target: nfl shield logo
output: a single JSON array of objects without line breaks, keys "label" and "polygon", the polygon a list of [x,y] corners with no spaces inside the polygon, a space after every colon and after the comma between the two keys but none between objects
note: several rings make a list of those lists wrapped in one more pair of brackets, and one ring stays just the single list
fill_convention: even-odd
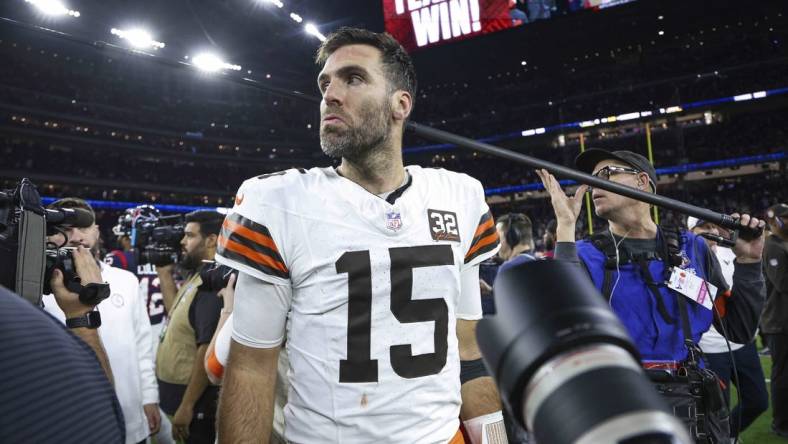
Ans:
[{"label": "nfl shield logo", "polygon": [[386,214],[386,228],[393,231],[397,231],[402,227],[402,223],[401,216],[399,212],[390,212]]}]

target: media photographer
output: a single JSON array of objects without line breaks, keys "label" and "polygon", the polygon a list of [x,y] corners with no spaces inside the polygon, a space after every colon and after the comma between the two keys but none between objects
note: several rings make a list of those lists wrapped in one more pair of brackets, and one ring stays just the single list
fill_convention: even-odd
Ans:
[{"label": "media photographer", "polygon": [[[54,301],[68,320],[75,319],[93,319],[93,322],[67,324],[71,331],[90,346],[96,353],[98,360],[109,380],[114,383],[114,379],[105,348],[96,328],[101,325],[100,318],[95,318],[96,308],[99,301],[95,303],[84,303],[79,294],[69,290],[65,285],[63,272],[57,268],[52,271],[50,285]],[[80,245],[70,251],[75,270],[80,279],[81,286],[85,287],[104,284],[100,269],[88,247]]]},{"label": "media photographer", "polygon": [[218,387],[211,385],[204,367],[205,354],[217,326],[222,308],[222,300],[215,295],[223,286],[214,286],[213,279],[203,282],[202,272],[206,262],[213,261],[218,237],[224,218],[219,212],[202,210],[185,215],[184,235],[180,243],[182,250],[180,265],[188,274],[184,283],[178,291],[173,275],[174,265],[157,264],[157,271],[169,316],[168,323],[163,332],[156,360],[156,368],[159,384],[162,410],[171,416],[173,438],[191,443],[213,443],[215,438],[215,419]]},{"label": "media photographer", "polygon": [[[118,223],[112,230],[117,237],[117,243],[120,249],[110,251],[104,258],[104,262],[112,266],[127,270],[135,274],[139,280],[141,295],[145,302],[154,338],[154,359],[157,350],[166,315],[165,304],[155,266],[162,264],[170,264],[177,258],[183,233],[179,216],[162,217],[159,211],[151,205],[141,205],[126,210],[118,219]],[[175,224],[166,224],[174,218]],[[176,290],[172,290],[173,297]]]},{"label": "media photographer", "polygon": [[[158,389],[154,373],[153,348],[150,323],[140,293],[139,282],[134,274],[97,261],[91,252],[99,243],[99,228],[94,222],[90,226],[61,228],[58,233],[47,237],[48,245],[62,252],[69,252],[73,260],[77,274],[73,281],[78,281],[82,287],[78,295],[79,304],[61,304],[58,293],[73,283],[62,283],[62,271],[56,267],[53,272],[52,287],[54,295],[44,295],[42,299],[44,309],[69,327],[77,330],[90,329],[97,331],[106,350],[107,364],[114,377],[116,393],[122,409],[126,427],[126,443],[136,443],[144,440],[159,429]],[[64,198],[50,204],[49,209],[80,209],[91,214],[95,221],[95,214],[88,203],[79,198]],[[95,301],[95,309],[86,309]],[[63,260],[69,260],[67,253]]]},{"label": "media photographer", "polygon": [[[575,226],[587,187],[579,186],[573,197],[567,197],[554,177],[542,169],[539,174],[551,198],[557,221],[556,259],[582,264],[634,340],[645,367],[657,369],[649,374],[668,401],[679,411],[698,409],[698,416],[683,418],[697,442],[719,442],[728,439],[727,414],[716,377],[700,367],[697,342],[713,323],[729,340],[746,343],[754,336],[765,296],[764,282],[760,270],[763,236],[750,240],[738,239],[733,249],[736,259],[732,291],[728,291],[718,263],[703,240],[693,234],[659,226],[652,221],[648,204],[598,189],[592,191],[596,214],[609,221],[609,231],[575,244]],[[575,160],[576,167],[587,173],[636,188],[656,192],[656,172],[647,159],[633,152],[589,149]],[[742,227],[762,228],[763,222],[744,214],[740,218]],[[693,390],[702,387],[700,397],[693,396]]]}]

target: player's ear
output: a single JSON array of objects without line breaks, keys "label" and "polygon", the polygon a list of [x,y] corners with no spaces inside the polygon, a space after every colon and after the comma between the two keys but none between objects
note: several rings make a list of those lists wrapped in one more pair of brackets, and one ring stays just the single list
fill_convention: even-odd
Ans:
[{"label": "player's ear", "polygon": [[392,94],[391,99],[392,115],[396,120],[405,121],[410,114],[413,108],[413,103],[411,94],[403,90],[397,90]]}]

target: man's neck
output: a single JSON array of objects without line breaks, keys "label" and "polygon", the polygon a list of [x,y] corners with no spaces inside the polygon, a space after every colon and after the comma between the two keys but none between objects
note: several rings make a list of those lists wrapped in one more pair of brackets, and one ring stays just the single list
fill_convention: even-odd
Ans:
[{"label": "man's neck", "polygon": [[615,236],[637,239],[651,239],[656,238],[657,232],[657,226],[651,218],[649,213],[631,209],[627,212],[622,212],[614,218],[609,221],[609,229]]},{"label": "man's neck", "polygon": [[521,254],[530,252],[530,246],[519,244],[512,248],[511,254],[510,254],[508,259],[510,260],[516,257]]},{"label": "man's neck", "polygon": [[343,158],[337,170],[342,176],[358,184],[371,193],[378,195],[393,191],[400,187],[405,180],[406,174],[403,163],[401,151],[401,138],[398,138],[387,146],[376,148],[369,155],[362,159],[353,159]]}]

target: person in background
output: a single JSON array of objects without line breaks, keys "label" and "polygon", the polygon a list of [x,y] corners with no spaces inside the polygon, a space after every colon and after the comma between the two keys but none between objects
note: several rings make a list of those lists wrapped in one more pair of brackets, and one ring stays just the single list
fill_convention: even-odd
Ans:
[{"label": "person in background", "polygon": [[[732,381],[737,387],[739,401],[730,413],[730,429],[732,438],[736,438],[764,412],[768,409],[768,396],[763,371],[757,351],[754,339],[746,344],[728,342],[713,325],[701,338],[699,344],[707,359],[709,366],[725,384],[725,398],[730,403],[730,385]],[[716,255],[726,282],[729,288],[733,286],[734,263],[736,256],[730,248],[720,246],[716,241],[703,237],[712,252]],[[720,236],[724,234],[722,229],[714,224],[690,216],[687,220],[688,229],[698,235]],[[737,377],[732,377],[735,371]]]},{"label": "person in background", "polygon": [[[595,214],[608,222],[608,229],[587,239],[575,242],[575,231],[587,186],[579,186],[572,197],[567,196],[554,176],[545,170],[537,170],[550,196],[557,222],[555,260],[564,260],[583,268],[627,329],[641,356],[643,366],[648,369],[672,361],[690,369],[698,368],[698,352],[696,344],[712,324],[718,325],[729,340],[750,342],[755,335],[765,296],[765,289],[761,268],[764,236],[752,238],[739,237],[733,250],[736,256],[733,287],[729,290],[716,259],[703,239],[690,232],[658,225],[652,219],[649,204],[595,187],[592,193]],[[657,174],[652,164],[642,155],[627,150],[610,151],[590,148],[574,159],[577,169],[600,178],[649,193],[657,193]],[[712,408],[708,402],[701,418],[717,440],[729,439],[728,408]],[[763,221],[745,214],[740,217],[740,226],[754,230],[763,227]],[[688,396],[663,399],[676,405],[694,401]],[[677,417],[685,415],[686,409],[675,409]],[[707,396],[722,396],[714,393]]]},{"label": "person in background", "polygon": [[496,228],[500,241],[501,247],[497,254],[502,263],[499,269],[499,272],[507,268],[526,262],[537,260],[533,254],[535,249],[533,237],[533,225],[529,217],[522,213],[510,213],[500,218],[496,223]]},{"label": "person in background", "polygon": [[781,203],[768,208],[767,217],[771,232],[765,243],[763,266],[768,295],[765,307],[761,319],[761,328],[767,339],[772,358],[771,387],[773,416],[772,429],[774,433],[783,438],[788,438],[788,204]]},{"label": "person in background", "polygon": [[[158,431],[160,423],[158,389],[154,373],[153,348],[150,323],[143,303],[139,296],[139,282],[131,272],[109,266],[94,259],[100,267],[101,278],[109,284],[110,296],[96,306],[101,317],[102,324],[98,328],[98,332],[105,347],[114,380],[116,393],[122,407],[126,430],[126,444],[144,442],[149,435]],[[99,238],[99,228],[94,222],[89,228],[69,228],[46,239],[49,244],[95,249]],[[72,317],[61,309],[54,295],[43,295],[44,309],[56,318],[68,325]],[[50,204],[48,208],[78,208],[94,214],[89,204],[80,198],[64,198]]]},{"label": "person in background", "polygon": [[[213,292],[199,290],[202,283],[200,272],[205,267],[205,261],[212,261],[215,255],[217,239],[224,216],[215,211],[201,210],[187,214],[185,218],[186,224],[182,241],[183,259],[180,265],[191,274],[173,297],[164,296],[170,307],[168,324],[164,331],[157,357],[156,373],[159,383],[162,410],[171,417],[173,439],[187,442],[212,444],[215,439],[215,422],[218,387],[211,385],[204,368],[205,353],[218,324],[223,301]],[[173,275],[174,265],[156,267],[163,289],[176,287]]]},{"label": "person in background", "polygon": [[557,223],[555,219],[551,219],[547,224],[543,238],[544,249],[543,258],[552,259],[554,255],[554,251],[556,242],[556,229]]}]

